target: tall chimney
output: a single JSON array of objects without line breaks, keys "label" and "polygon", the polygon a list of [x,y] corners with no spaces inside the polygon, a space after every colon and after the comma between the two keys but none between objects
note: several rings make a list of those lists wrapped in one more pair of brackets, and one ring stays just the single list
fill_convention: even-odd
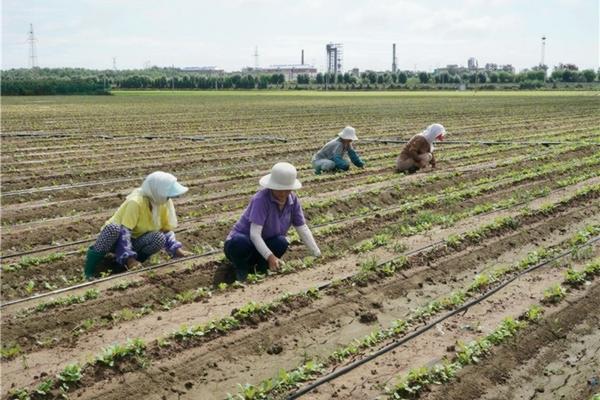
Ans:
[{"label": "tall chimney", "polygon": [[304,65],[304,49],[302,49],[301,52],[301,65]]},{"label": "tall chimney", "polygon": [[396,45],[397,44],[393,43],[393,54],[392,71],[394,73],[396,73],[397,68],[396,57]]}]

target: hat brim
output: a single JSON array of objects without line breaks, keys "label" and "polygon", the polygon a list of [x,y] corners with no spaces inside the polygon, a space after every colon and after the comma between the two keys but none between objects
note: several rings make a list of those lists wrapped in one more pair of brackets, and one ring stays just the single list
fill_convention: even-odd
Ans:
[{"label": "hat brim", "polygon": [[295,179],[294,183],[288,186],[279,184],[275,182],[273,182],[271,178],[271,173],[262,177],[259,181],[260,186],[270,189],[275,190],[299,190],[302,186],[301,182],[297,179]]},{"label": "hat brim", "polygon": [[358,138],[355,133],[350,137],[344,137],[343,132],[344,131],[342,131],[338,133],[338,136],[343,139],[348,140],[357,141],[358,139]]},{"label": "hat brim", "polygon": [[166,197],[178,197],[186,193],[189,189],[189,188],[182,185],[175,181],[170,187]]}]

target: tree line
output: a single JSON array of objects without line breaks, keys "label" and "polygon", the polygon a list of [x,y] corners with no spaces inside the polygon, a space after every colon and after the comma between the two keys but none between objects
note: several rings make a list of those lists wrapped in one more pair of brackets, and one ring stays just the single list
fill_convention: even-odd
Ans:
[{"label": "tree line", "polygon": [[96,94],[109,93],[111,89],[198,89],[202,90],[237,89],[259,89],[301,87],[321,88],[328,87],[334,88],[370,89],[401,88],[409,84],[475,84],[479,85],[516,84],[525,89],[539,87],[548,82],[555,83],[595,82],[599,79],[597,71],[589,69],[581,71],[574,64],[559,64],[548,77],[545,68],[537,67],[517,73],[505,71],[466,71],[454,73],[445,72],[433,73],[425,72],[401,71],[397,73],[368,71],[357,74],[345,73],[341,74],[319,73],[314,76],[298,75],[295,79],[286,81],[286,77],[280,73],[255,75],[235,73],[216,75],[210,75],[200,71],[188,71],[175,68],[161,68],[155,67],[142,70],[95,70],[79,68],[57,68],[13,69],[2,72],[1,91],[3,95],[82,94]]}]

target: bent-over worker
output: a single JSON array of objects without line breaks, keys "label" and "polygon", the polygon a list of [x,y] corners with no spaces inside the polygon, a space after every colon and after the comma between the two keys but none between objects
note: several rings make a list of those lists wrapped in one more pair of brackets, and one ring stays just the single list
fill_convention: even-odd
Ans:
[{"label": "bent-over worker", "polygon": [[104,225],[95,243],[88,249],[83,273],[88,280],[96,276],[96,268],[107,253],[114,253],[118,268],[115,272],[120,272],[138,267],[152,255],[163,249],[172,257],[181,257],[192,254],[182,249],[182,244],[176,240],[173,230],[177,225],[177,218],[172,199],[180,196],[187,192],[188,188],[178,183],[176,176],[160,171],[156,171],[147,176],[140,187],[132,191],[116,212]]},{"label": "bent-over worker", "polygon": [[446,133],[445,128],[440,124],[432,124],[422,132],[414,136],[406,143],[397,159],[396,166],[396,172],[402,172],[413,173],[420,169],[424,168],[429,164],[435,169],[436,163],[434,155],[434,141],[438,140],[442,141]]},{"label": "bent-over worker", "polygon": [[350,164],[345,158],[346,153],[354,165],[360,168],[364,167],[365,164],[353,147],[353,142],[358,140],[355,129],[350,126],[346,126],[342,131],[337,134],[339,136],[325,144],[312,158],[312,165],[317,175],[321,174],[322,171],[346,171],[350,169]]},{"label": "bent-over worker", "polygon": [[224,244],[224,251],[227,258],[233,263],[237,280],[245,281],[249,273],[259,273],[266,274],[268,269],[278,271],[282,263],[281,258],[287,250],[289,244],[286,237],[289,228],[293,225],[304,244],[308,247],[313,255],[317,257],[321,254],[312,234],[306,223],[300,201],[294,191],[301,188],[301,184],[297,177],[297,172],[294,166],[285,162],[280,162],[273,166],[270,174],[262,177],[259,182],[263,188],[254,195],[240,218],[233,227]]}]

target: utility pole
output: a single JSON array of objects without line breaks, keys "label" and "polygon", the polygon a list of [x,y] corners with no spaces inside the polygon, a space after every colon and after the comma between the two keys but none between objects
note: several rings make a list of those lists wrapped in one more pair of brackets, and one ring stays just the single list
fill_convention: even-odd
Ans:
[{"label": "utility pole", "polygon": [[546,82],[546,74],[545,57],[545,53],[546,37],[544,36],[542,36],[541,51],[541,59],[540,66],[544,73],[544,82]]},{"label": "utility pole", "polygon": [[175,88],[175,68],[173,63],[172,65],[172,89],[174,92]]},{"label": "utility pole", "polygon": [[34,25],[30,24],[30,29],[28,37],[29,47],[29,67],[32,69],[37,67],[37,59],[36,40],[34,34],[33,26]]},{"label": "utility pole", "polygon": [[396,49],[396,43],[393,43],[393,51],[392,68],[392,73],[394,73],[395,74],[397,70]]}]

